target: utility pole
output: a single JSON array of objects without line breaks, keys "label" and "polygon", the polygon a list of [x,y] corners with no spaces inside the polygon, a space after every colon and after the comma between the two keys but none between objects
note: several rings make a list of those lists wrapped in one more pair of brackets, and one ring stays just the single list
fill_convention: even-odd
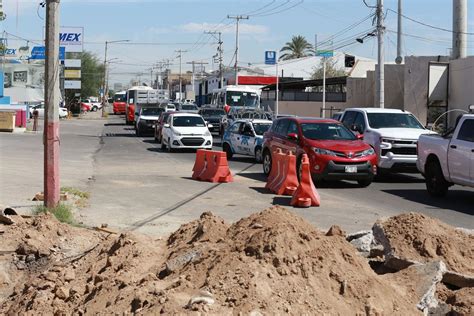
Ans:
[{"label": "utility pole", "polygon": [[46,50],[45,85],[45,122],[43,138],[44,148],[44,205],[48,208],[52,208],[58,205],[60,198],[60,188],[59,165],[60,154],[59,125],[59,72],[60,68],[59,55],[59,8],[60,0],[46,0]]},{"label": "utility pole", "polygon": [[217,40],[218,40],[218,50],[219,58],[218,56],[219,64],[219,72],[220,88],[223,88],[224,84],[223,77],[223,49],[222,32],[213,31],[206,31],[205,34],[209,34],[213,35],[217,34],[218,36]]},{"label": "utility pole", "polygon": [[325,118],[326,104],[326,57],[324,57],[322,58],[323,68],[323,89],[322,94],[323,92],[322,99],[322,118]]},{"label": "utility pole", "polygon": [[396,64],[401,64],[403,60],[402,53],[402,0],[398,0],[398,14],[397,33],[397,56],[395,60]]},{"label": "utility pole", "polygon": [[238,85],[238,67],[239,47],[239,24],[240,20],[244,19],[248,20],[250,16],[246,15],[240,15],[234,16],[228,15],[227,18],[230,19],[235,19],[236,21],[236,40],[235,59],[235,67],[234,65],[235,71],[235,85]]},{"label": "utility pole", "polygon": [[383,0],[377,0],[376,17],[377,15],[377,25],[378,47],[378,58],[377,81],[377,103],[380,108],[384,108],[384,34],[385,30],[383,12]]},{"label": "utility pole", "polygon": [[179,97],[181,101],[182,99],[182,64],[182,53],[184,53],[188,51],[186,50],[176,50],[175,52],[179,53],[179,88]]},{"label": "utility pole", "polygon": [[129,40],[116,40],[114,41],[105,41],[104,60],[104,70],[103,83],[103,87],[102,94],[103,92],[102,103],[102,114],[103,118],[105,116],[106,100],[108,92],[108,82],[106,81],[107,75],[107,60],[108,44],[114,43],[125,42],[129,42]]},{"label": "utility pole", "polygon": [[209,64],[207,62],[197,61],[190,61],[192,62],[187,62],[187,64],[191,64],[192,66],[192,83],[191,81],[192,87],[192,91],[195,92],[195,65],[201,65],[201,66]]},{"label": "utility pole", "polygon": [[452,59],[465,58],[467,55],[467,0],[453,0],[453,22],[452,55]]}]

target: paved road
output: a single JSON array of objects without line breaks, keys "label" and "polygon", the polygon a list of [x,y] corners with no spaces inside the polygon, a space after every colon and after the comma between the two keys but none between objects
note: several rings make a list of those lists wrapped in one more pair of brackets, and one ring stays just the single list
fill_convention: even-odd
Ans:
[{"label": "paved road", "polygon": [[[71,185],[91,192],[90,205],[79,211],[78,217],[87,225],[97,225],[105,223],[112,227],[158,235],[164,235],[176,229],[180,224],[196,218],[204,211],[211,211],[232,222],[249,214],[275,204],[288,206],[290,198],[275,196],[266,192],[260,165],[245,157],[237,157],[230,162],[230,167],[236,175],[233,183],[219,185],[194,181],[190,179],[195,154],[191,152],[177,153],[162,152],[151,137],[136,137],[132,128],[123,124],[123,117],[112,116],[107,120],[74,120],[61,122],[62,185]],[[394,175],[363,189],[348,182],[337,182],[318,188],[322,201],[322,206],[318,208],[303,209],[289,208],[322,229],[326,229],[333,224],[338,224],[350,232],[369,228],[379,218],[411,211],[421,212],[441,219],[453,225],[474,229],[474,190],[456,186],[452,187],[447,197],[443,199],[433,199],[427,195],[422,177],[415,175]],[[15,205],[25,213],[32,203],[26,200],[42,188],[42,161],[41,134],[27,134],[18,135],[0,134],[1,162],[0,168],[1,174],[0,204]]]}]

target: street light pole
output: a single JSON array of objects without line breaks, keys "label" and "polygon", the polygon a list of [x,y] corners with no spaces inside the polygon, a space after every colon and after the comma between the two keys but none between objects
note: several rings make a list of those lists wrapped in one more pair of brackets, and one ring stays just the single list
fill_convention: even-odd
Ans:
[{"label": "street light pole", "polygon": [[46,50],[45,85],[45,124],[43,137],[44,149],[44,205],[48,208],[52,208],[58,205],[60,198],[60,185],[59,168],[60,150],[59,146],[60,142],[59,137],[59,71],[60,67],[59,56],[59,6],[60,0],[46,0]]},{"label": "street light pole", "polygon": [[108,44],[115,43],[125,42],[129,42],[129,40],[117,40],[113,41],[105,41],[105,47],[104,62],[104,66],[103,87],[102,91],[103,95],[102,100],[102,115],[104,118],[105,114],[106,96],[107,96],[108,92],[108,83],[106,79],[107,77],[107,60]]},{"label": "street light pole", "polygon": [[384,36],[385,28],[383,18],[384,20],[383,13],[383,0],[377,0],[377,6],[376,10],[377,20],[377,25],[378,47],[378,58],[377,81],[377,103],[380,108],[384,108]]},{"label": "street light pole", "polygon": [[182,53],[184,53],[188,51],[186,50],[178,50],[174,52],[180,53],[179,54],[179,89],[179,97],[181,101],[182,99]]}]

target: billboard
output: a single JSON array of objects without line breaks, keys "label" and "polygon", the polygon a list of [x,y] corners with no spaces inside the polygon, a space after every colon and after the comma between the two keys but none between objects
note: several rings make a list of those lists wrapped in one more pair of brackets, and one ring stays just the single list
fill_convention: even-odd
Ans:
[{"label": "billboard", "polygon": [[83,39],[84,27],[61,27],[60,32],[60,46],[66,47],[66,52],[83,52]]},{"label": "billboard", "polygon": [[64,72],[64,77],[67,79],[80,79],[81,77],[81,70],[77,69],[65,69]]},{"label": "billboard", "polygon": [[[30,60],[42,60],[46,59],[46,57],[45,46],[36,46],[32,48]],[[64,60],[65,58],[65,47],[60,47],[59,54],[59,58],[60,60]]]},{"label": "billboard", "polygon": [[79,80],[65,80],[64,83],[64,89],[77,89],[77,90],[81,89],[81,81]]},{"label": "billboard", "polygon": [[79,59],[67,59],[65,60],[64,61],[64,66],[67,68],[81,68],[81,60]]}]

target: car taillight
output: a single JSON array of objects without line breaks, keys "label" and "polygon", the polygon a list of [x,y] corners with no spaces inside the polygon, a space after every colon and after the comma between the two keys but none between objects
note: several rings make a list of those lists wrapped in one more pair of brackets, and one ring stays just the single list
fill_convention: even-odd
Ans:
[{"label": "car taillight", "polygon": [[231,107],[230,106],[226,104],[224,107],[225,112],[228,114],[230,111]]}]

